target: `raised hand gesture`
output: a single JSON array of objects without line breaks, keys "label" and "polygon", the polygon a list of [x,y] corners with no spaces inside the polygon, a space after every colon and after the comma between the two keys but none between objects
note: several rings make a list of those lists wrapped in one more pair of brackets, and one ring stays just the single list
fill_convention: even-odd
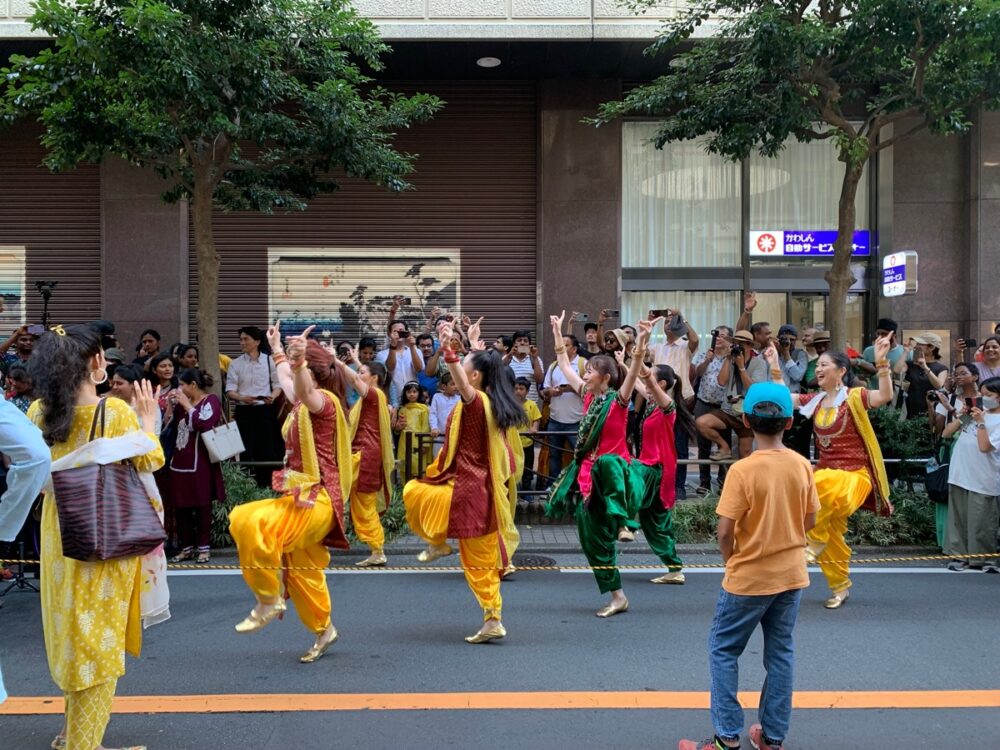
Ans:
[{"label": "raised hand gesture", "polygon": [[885,336],[879,338],[875,341],[873,346],[876,362],[878,362],[886,359],[892,345],[892,340],[891,336]]},{"label": "raised hand gesture", "polygon": [[763,355],[769,366],[775,370],[780,369],[780,361],[778,352],[772,340],[763,351]]},{"label": "raised hand gesture", "polygon": [[304,358],[309,335],[317,326],[313,325],[307,328],[300,336],[289,336],[286,340],[287,347],[286,352],[289,359],[293,364],[299,364]]},{"label": "raised hand gesture", "polygon": [[447,321],[441,321],[438,327],[438,335],[439,349],[443,351],[451,349],[451,342],[454,334],[454,330],[451,323]]},{"label": "raised hand gesture", "polygon": [[268,327],[266,333],[266,338],[273,354],[278,354],[283,353],[283,349],[280,331],[280,318],[274,322],[274,324]]},{"label": "raised hand gesture", "polygon": [[133,383],[134,397],[134,406],[142,428],[144,432],[151,433],[155,431],[155,423],[159,408],[159,400],[161,389],[158,385],[154,392],[150,380],[142,379]]},{"label": "raised hand gesture", "polygon": [[659,317],[649,320],[642,320],[638,321],[637,326],[639,332],[638,337],[637,344],[645,348],[645,345],[649,340],[655,327],[661,323],[664,319],[663,317]]},{"label": "raised hand gesture", "polygon": [[476,343],[481,339],[481,325],[484,319],[482,316],[474,323],[470,324],[467,328],[467,335],[473,348],[477,348]]},{"label": "raised hand gesture", "polygon": [[562,338],[563,323],[565,319],[565,310],[563,310],[560,316],[553,315],[549,317],[553,332],[558,340]]}]

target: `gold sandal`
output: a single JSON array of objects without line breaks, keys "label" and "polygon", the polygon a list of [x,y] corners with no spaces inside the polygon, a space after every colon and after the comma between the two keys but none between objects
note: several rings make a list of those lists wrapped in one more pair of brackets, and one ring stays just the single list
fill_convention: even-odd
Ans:
[{"label": "gold sandal", "polygon": [[612,603],[601,609],[596,612],[596,616],[602,618],[607,618],[627,611],[629,607],[629,602],[625,598],[621,604]]},{"label": "gold sandal", "polygon": [[235,630],[239,633],[248,633],[255,632],[263,628],[286,611],[287,607],[283,598],[280,598],[268,607],[263,614],[258,614],[256,608],[252,609],[249,616],[235,626]]},{"label": "gold sandal", "polygon": [[339,638],[339,633],[335,627],[331,624],[328,629],[321,633],[314,644],[300,659],[300,663],[313,663],[322,657],[326,652]]},{"label": "gold sandal", "polygon": [[465,641],[471,644],[479,644],[501,639],[505,637],[507,633],[502,623],[498,623],[497,625],[485,631],[477,633],[471,636],[466,637]]}]

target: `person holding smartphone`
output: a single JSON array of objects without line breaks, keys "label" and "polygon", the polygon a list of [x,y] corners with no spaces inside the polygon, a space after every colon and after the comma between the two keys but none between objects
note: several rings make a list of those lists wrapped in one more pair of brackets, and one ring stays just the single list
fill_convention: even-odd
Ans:
[{"label": "person holding smartphone", "polygon": [[952,571],[975,569],[988,573],[1000,573],[997,556],[983,557],[997,553],[997,532],[1000,504],[1000,378],[991,378],[980,384],[978,397],[965,400],[967,414],[953,417],[942,432],[945,439],[957,434],[950,461],[948,481],[949,485],[948,521],[945,538],[944,552],[953,559],[947,566]]},{"label": "person holding smartphone", "polygon": [[526,377],[531,383],[527,399],[539,402],[538,386],[544,382],[544,369],[536,347],[532,342],[532,335],[530,331],[523,330],[513,333],[513,347],[503,358],[506,364],[511,368],[515,377]]},{"label": "person holding smartphone", "polygon": [[[6,341],[0,343],[0,373],[5,384],[6,379],[12,366],[19,364],[26,365],[31,355],[36,341],[43,331],[43,327],[39,325],[23,325],[16,329]],[[10,351],[12,347],[14,351]]]}]

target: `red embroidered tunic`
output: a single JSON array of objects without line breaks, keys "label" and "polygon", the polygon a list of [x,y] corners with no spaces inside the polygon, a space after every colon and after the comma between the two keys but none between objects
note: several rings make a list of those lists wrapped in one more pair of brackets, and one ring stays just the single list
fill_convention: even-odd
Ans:
[{"label": "red embroidered tunic", "polygon": [[[618,397],[609,395],[613,400],[603,425],[596,449],[581,462],[577,482],[583,497],[588,498],[592,488],[592,470],[594,462],[601,456],[610,454],[619,456],[627,462],[631,462],[631,457],[626,439],[628,408],[622,404]],[[584,396],[584,408],[586,412],[595,398],[593,393],[589,392]]]},{"label": "red embroidered tunic", "polygon": [[639,459],[642,464],[649,466],[662,466],[662,474],[659,490],[659,497],[664,509],[669,510],[674,506],[676,499],[676,478],[677,454],[674,436],[676,413],[671,406],[669,412],[657,407],[643,420],[641,450]]},{"label": "red embroidered tunic", "polygon": [[[313,438],[320,474],[320,484],[330,497],[333,510],[333,526],[322,542],[327,546],[348,550],[349,544],[344,529],[344,499],[341,492],[339,474],[339,467],[336,460],[335,434],[336,428],[336,411],[331,396],[324,393],[324,408],[319,412],[310,414]],[[299,437],[299,410],[307,407],[300,403],[296,403],[291,414],[290,427],[286,437],[286,463],[289,469],[300,472],[304,471],[301,443]]]},{"label": "red embroidered tunic", "polygon": [[355,487],[358,491],[367,493],[376,492],[383,488],[384,478],[380,434],[379,405],[378,395],[374,388],[369,388],[368,392],[362,400],[358,425],[352,447],[353,451],[361,453],[359,474]]},{"label": "red embroidered tunic", "polygon": [[[435,477],[417,480],[437,485],[453,480],[454,484],[449,518],[448,538],[474,538],[496,531],[497,527],[489,465],[489,440],[484,403],[478,391],[472,401],[463,404],[457,445],[453,462],[445,471]],[[445,435],[445,443],[439,454],[438,461],[443,462],[448,454],[452,422],[457,414],[454,410],[448,420]]]},{"label": "red embroidered tunic", "polygon": [[[822,407],[817,408],[813,418],[814,432],[819,452],[819,460],[816,469],[837,469],[851,471],[862,469],[870,470],[869,459],[864,443],[858,431],[846,400],[837,407],[836,416],[831,424],[821,428],[818,418],[822,411]],[[816,394],[794,394],[799,405],[803,406],[816,397]],[[861,398],[865,409],[869,408],[868,389],[861,389]]]}]

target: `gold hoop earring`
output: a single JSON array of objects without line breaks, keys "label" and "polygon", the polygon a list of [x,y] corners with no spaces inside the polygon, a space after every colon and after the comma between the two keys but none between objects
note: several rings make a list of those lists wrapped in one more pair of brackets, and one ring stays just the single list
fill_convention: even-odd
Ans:
[{"label": "gold hoop earring", "polygon": [[[104,384],[108,379],[107,371],[102,369],[100,370],[91,370],[89,373],[89,377],[92,383],[96,386]],[[100,379],[95,379],[94,375],[96,371],[101,374]]]}]

